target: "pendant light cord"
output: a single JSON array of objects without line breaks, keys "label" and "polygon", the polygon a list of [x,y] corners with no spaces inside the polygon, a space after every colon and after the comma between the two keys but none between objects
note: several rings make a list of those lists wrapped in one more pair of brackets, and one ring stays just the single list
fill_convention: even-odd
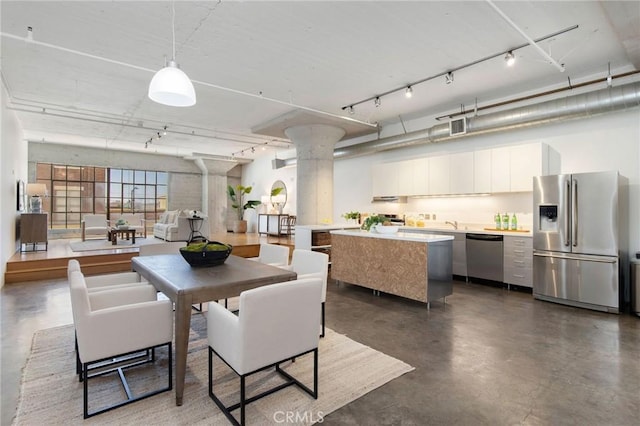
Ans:
[{"label": "pendant light cord", "polygon": [[173,54],[172,59],[174,62],[176,58],[175,43],[175,1],[171,1],[172,9],[172,38]]}]

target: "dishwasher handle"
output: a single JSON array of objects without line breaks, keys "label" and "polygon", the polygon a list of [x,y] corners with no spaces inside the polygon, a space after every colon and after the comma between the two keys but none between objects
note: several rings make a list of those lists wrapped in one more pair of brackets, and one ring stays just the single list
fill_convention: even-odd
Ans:
[{"label": "dishwasher handle", "polygon": [[480,234],[467,233],[466,235],[466,239],[469,240],[492,241],[503,241],[504,237],[502,235]]}]

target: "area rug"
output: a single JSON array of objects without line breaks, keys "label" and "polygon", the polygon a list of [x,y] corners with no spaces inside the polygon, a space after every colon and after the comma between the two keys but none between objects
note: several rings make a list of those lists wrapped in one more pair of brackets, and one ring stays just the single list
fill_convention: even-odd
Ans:
[{"label": "area rug", "polygon": [[[23,372],[20,399],[14,425],[54,424],[78,424],[229,425],[227,419],[208,396],[206,319],[202,313],[193,314],[183,406],[175,406],[175,391],[166,392],[85,420],[82,415],[82,385],[75,374],[74,330],[71,325],[42,330],[35,333],[31,352]],[[310,424],[323,422],[324,416],[413,369],[410,365],[352,340],[327,328],[326,337],[320,340],[319,353],[319,395],[316,401],[294,385],[248,405],[246,413],[248,425],[279,424],[289,418],[289,424]],[[239,378],[216,357],[214,387],[227,405],[238,400]],[[312,385],[312,355],[308,354],[282,366],[307,385]],[[264,372],[247,379],[249,396],[281,380],[274,372]],[[96,385],[89,381],[98,399],[122,393],[117,378],[109,376]],[[140,381],[148,380],[166,384],[166,358],[160,353],[158,364],[155,374],[147,370]],[[144,383],[139,386],[151,387]]]},{"label": "area rug", "polygon": [[137,237],[135,245],[129,240],[118,238],[118,243],[114,246],[112,242],[105,239],[92,239],[84,241],[79,240],[70,242],[70,248],[74,251],[78,252],[85,251],[108,250],[115,249],[139,247],[143,245],[156,244],[163,244],[164,242],[158,239],[152,237],[148,238]]}]

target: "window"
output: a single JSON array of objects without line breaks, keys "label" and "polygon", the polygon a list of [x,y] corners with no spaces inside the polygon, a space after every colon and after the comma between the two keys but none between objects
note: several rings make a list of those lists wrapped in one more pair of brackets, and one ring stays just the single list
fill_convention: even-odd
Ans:
[{"label": "window", "polygon": [[122,213],[144,213],[145,219],[154,222],[166,208],[168,173],[164,172],[118,169],[109,169],[110,180],[109,181],[109,211],[111,215]]},{"label": "window", "polygon": [[36,168],[36,182],[46,184],[49,195],[43,202],[43,210],[49,212],[50,229],[80,228],[82,217],[86,214],[104,213],[108,216],[124,213],[144,213],[146,219],[153,223],[167,207],[167,194],[168,172],[163,172],[107,168],[86,166],[78,166],[37,163]]}]

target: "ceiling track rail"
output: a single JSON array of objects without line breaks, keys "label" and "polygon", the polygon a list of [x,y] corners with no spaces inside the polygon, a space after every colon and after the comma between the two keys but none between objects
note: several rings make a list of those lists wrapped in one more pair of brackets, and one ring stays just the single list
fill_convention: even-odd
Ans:
[{"label": "ceiling track rail", "polygon": [[[509,52],[512,52],[529,46],[532,43],[525,43],[501,52],[489,55],[484,57],[462,65],[416,81],[401,86],[369,97],[356,102],[345,105],[340,109],[344,110],[362,104],[393,93],[403,91],[410,87],[432,80],[443,77],[460,70],[465,69],[483,62],[503,56]],[[557,36],[579,28],[578,24],[571,26],[531,41],[536,43],[550,39]]]}]

